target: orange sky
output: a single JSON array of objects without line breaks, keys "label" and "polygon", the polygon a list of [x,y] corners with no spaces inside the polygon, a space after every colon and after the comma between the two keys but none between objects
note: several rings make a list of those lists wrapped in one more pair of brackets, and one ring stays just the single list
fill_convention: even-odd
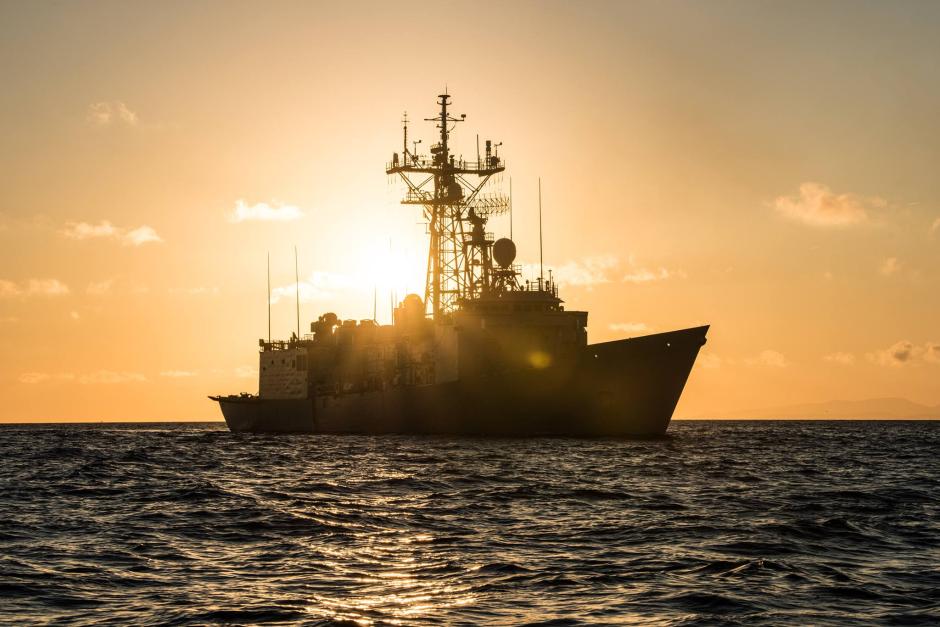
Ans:
[{"label": "orange sky", "polygon": [[[475,134],[502,142],[515,199],[514,230],[522,261],[538,261],[536,178],[543,177],[546,264],[555,270],[569,308],[590,310],[589,337],[593,342],[710,322],[712,330],[676,415],[697,416],[781,404],[888,396],[940,404],[940,178],[940,123],[940,5],[925,3],[453,3],[7,3],[0,4],[0,334],[0,421],[52,420],[216,419],[220,415],[206,394],[256,390],[256,340],[266,334],[265,255],[271,250],[273,283],[286,294],[273,307],[275,336],[286,337],[293,328],[293,250],[300,248],[304,323],[330,309],[347,318],[371,318],[373,285],[379,288],[379,321],[387,320],[389,293],[421,290],[426,248],[417,208],[399,206],[400,185],[384,176],[384,164],[400,146],[400,116],[429,117],[445,84],[467,121],[454,136],[457,153],[475,157]],[[420,123],[411,132],[430,141],[432,125]]]}]

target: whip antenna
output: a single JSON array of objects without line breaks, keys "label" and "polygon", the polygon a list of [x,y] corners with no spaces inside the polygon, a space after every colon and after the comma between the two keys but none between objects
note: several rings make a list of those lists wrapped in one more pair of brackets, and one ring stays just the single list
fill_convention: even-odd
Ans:
[{"label": "whip antenna", "polygon": [[539,276],[540,287],[543,280],[543,246],[542,223],[542,204],[541,183],[541,179],[539,176],[538,183],[538,192],[539,214],[539,242],[540,264],[540,278]]},{"label": "whip antenna", "polygon": [[268,324],[268,343],[271,344],[271,298],[270,275],[270,253],[268,250],[267,257],[267,302]]},{"label": "whip antenna", "polygon": [[296,336],[298,341],[300,338],[300,316],[299,293],[299,267],[298,262],[297,247],[294,245],[295,261],[295,287],[296,309]]}]

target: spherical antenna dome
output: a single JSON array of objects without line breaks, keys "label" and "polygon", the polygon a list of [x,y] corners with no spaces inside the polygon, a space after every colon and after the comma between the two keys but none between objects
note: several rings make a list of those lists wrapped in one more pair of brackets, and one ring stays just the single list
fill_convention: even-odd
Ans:
[{"label": "spherical antenna dome", "polygon": [[516,257],[516,247],[513,241],[507,238],[500,238],[494,243],[493,250],[494,258],[501,268],[507,268],[512,264]]},{"label": "spherical antenna dome", "polygon": [[405,296],[402,302],[402,306],[407,309],[412,310],[424,311],[424,304],[420,296],[412,293]]}]

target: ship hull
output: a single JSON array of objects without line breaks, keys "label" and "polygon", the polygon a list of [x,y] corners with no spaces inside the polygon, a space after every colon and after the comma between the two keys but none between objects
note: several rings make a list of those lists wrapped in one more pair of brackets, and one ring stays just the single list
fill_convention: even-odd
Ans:
[{"label": "ship hull", "polygon": [[497,436],[657,436],[665,433],[708,329],[707,326],[587,346],[578,356],[564,364],[491,376],[483,375],[432,385],[398,387],[384,390],[305,399],[265,399],[252,396],[211,397],[219,402],[228,427],[235,432],[492,435]]}]

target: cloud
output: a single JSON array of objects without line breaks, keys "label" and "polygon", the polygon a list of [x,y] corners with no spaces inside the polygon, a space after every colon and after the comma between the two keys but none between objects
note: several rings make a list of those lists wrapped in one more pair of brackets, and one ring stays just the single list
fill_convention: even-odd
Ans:
[{"label": "cloud", "polygon": [[868,361],[884,366],[898,367],[913,360],[917,351],[917,347],[910,341],[899,341],[886,349],[880,350],[867,354]]},{"label": "cloud", "polygon": [[136,126],[139,120],[137,114],[129,109],[123,101],[101,101],[89,105],[86,119],[90,123],[97,126],[108,126],[115,123],[121,123],[130,126]]},{"label": "cloud", "polygon": [[100,370],[82,375],[78,378],[80,384],[117,384],[139,382],[147,382],[146,377],[142,374],[130,372],[118,372],[106,370]]},{"label": "cloud", "polygon": [[69,222],[58,232],[65,238],[75,240],[85,240],[98,238],[119,240],[124,246],[139,246],[149,243],[159,243],[164,241],[150,225],[144,225],[131,229],[127,229],[115,226],[109,221],[103,220],[97,224],[92,224],[85,222]]},{"label": "cloud", "polygon": [[669,278],[672,274],[665,268],[660,268],[657,270],[650,270],[646,268],[640,268],[630,272],[623,277],[623,282],[640,283],[644,283],[659,280],[664,280]]},{"label": "cloud", "polygon": [[244,200],[240,199],[236,201],[235,208],[230,215],[229,220],[234,223],[238,223],[248,221],[290,221],[302,218],[304,214],[298,207],[293,205],[279,204],[272,206],[266,203],[257,203],[253,205],[248,205]]},{"label": "cloud", "polygon": [[826,185],[813,182],[806,182],[800,185],[798,196],[780,196],[773,201],[777,211],[787,218],[815,227],[839,227],[863,224],[870,220],[869,212],[875,207],[882,207],[886,205],[884,200],[876,197],[866,198],[850,193],[836,194]]},{"label": "cloud", "polygon": [[879,267],[879,274],[886,277],[892,276],[901,269],[901,264],[896,257],[890,257],[885,259]]},{"label": "cloud", "polygon": [[0,280],[0,298],[10,298],[22,295],[22,288],[14,282],[7,280]]},{"label": "cloud", "polygon": [[80,319],[81,317],[79,313],[77,311],[73,310],[74,311],[70,311],[69,316],[72,320],[76,321]]},{"label": "cloud", "polygon": [[[679,277],[684,279],[686,275],[683,270],[670,270],[664,267],[650,269],[639,265],[631,254],[626,264],[614,255],[600,255],[569,261],[559,266],[551,266],[551,274],[555,281],[562,285],[585,287],[589,289],[595,286],[613,282],[619,274],[622,282],[642,283]],[[538,276],[539,268],[538,264],[526,263],[522,265],[522,276]]]},{"label": "cloud", "polygon": [[899,367],[921,360],[931,363],[940,363],[940,343],[928,342],[921,346],[906,340],[902,340],[885,349],[875,351],[866,355],[867,359],[874,364],[889,367]]},{"label": "cloud", "polygon": [[86,289],[86,294],[96,296],[100,296],[108,294],[111,290],[114,282],[113,278],[101,281],[89,283]]},{"label": "cloud", "polygon": [[40,372],[27,372],[20,375],[18,379],[21,383],[29,384],[50,383],[78,380],[80,384],[114,384],[140,382],[147,382],[146,376],[138,373],[124,372],[117,372],[106,370],[99,370],[77,376],[71,373],[63,373],[51,374]]},{"label": "cloud", "polygon": [[585,258],[579,261],[571,261],[552,269],[552,275],[554,280],[563,285],[580,286],[590,287],[596,285],[610,282],[608,272],[619,264],[616,256],[608,255]]},{"label": "cloud", "polygon": [[682,270],[675,271],[662,267],[652,270],[639,265],[632,254],[629,259],[630,270],[623,276],[622,281],[632,283],[645,283],[672,278],[686,278],[686,273]]},{"label": "cloud", "polygon": [[18,379],[21,383],[31,384],[35,384],[43,382],[49,379],[50,375],[45,373],[33,372],[28,372],[20,375]]},{"label": "cloud", "polygon": [[99,224],[95,225],[84,222],[69,222],[60,232],[61,235],[69,239],[82,240],[103,237],[114,237],[118,236],[119,230],[108,221],[101,221]]},{"label": "cloud", "polygon": [[129,231],[122,236],[122,243],[125,245],[139,246],[148,243],[159,243],[163,241],[153,228],[147,225],[143,225],[135,229]]},{"label": "cloud", "polygon": [[[305,303],[332,299],[339,293],[352,288],[355,283],[348,277],[337,273],[317,271],[312,273],[309,277],[299,283],[299,293],[300,301]],[[298,283],[293,283],[288,285],[274,288],[271,294],[270,303],[277,304],[282,298],[292,300],[296,297]]]},{"label": "cloud", "polygon": [[26,295],[53,296],[67,295],[70,291],[67,285],[56,279],[30,279],[27,284],[26,291]]},{"label": "cloud", "polygon": [[39,296],[50,297],[67,295],[70,291],[67,285],[57,279],[31,279],[21,285],[9,280],[0,280],[0,298],[6,298]]},{"label": "cloud", "polygon": [[195,377],[198,373],[194,371],[178,370],[169,370],[165,371],[162,371],[159,373],[161,377],[172,378],[184,378]]},{"label": "cloud", "polygon": [[831,363],[835,363],[843,365],[852,365],[855,361],[855,357],[852,353],[837,352],[824,355],[823,360]]},{"label": "cloud", "polygon": [[939,232],[940,232],[940,216],[934,220],[929,229],[929,234],[932,236]]},{"label": "cloud", "polygon": [[783,368],[788,366],[788,362],[782,353],[774,350],[768,349],[760,352],[756,357],[750,358],[744,360],[747,365],[755,365],[779,368]]},{"label": "cloud", "polygon": [[256,368],[249,366],[241,366],[236,368],[234,372],[235,376],[239,378],[255,378],[258,376],[258,372]]},{"label": "cloud", "polygon": [[701,352],[697,361],[703,367],[707,369],[716,369],[720,367],[723,362],[722,358],[715,354],[710,352]]},{"label": "cloud", "polygon": [[627,333],[640,333],[652,331],[651,327],[641,322],[626,322],[624,323],[613,323],[609,325],[609,328],[614,331],[619,331]]},{"label": "cloud", "polygon": [[57,382],[70,381],[74,379],[75,375],[68,373],[63,373],[51,374],[40,372],[27,372],[21,374],[18,378],[19,382],[31,385],[48,382]]},{"label": "cloud", "polygon": [[924,359],[931,363],[940,363],[940,344],[931,342],[927,342],[924,347]]}]

